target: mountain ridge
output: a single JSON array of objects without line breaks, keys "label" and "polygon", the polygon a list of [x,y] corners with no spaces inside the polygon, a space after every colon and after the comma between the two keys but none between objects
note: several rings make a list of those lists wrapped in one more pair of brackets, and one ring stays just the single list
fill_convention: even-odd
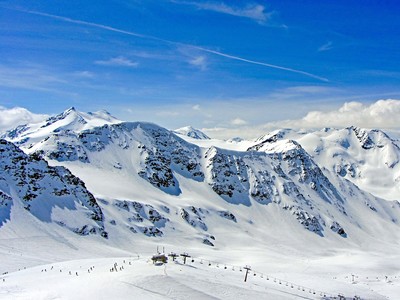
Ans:
[{"label": "mountain ridge", "polygon": [[[248,151],[232,150],[211,146],[212,140],[201,146],[184,140],[173,132],[151,123],[141,122],[119,122],[76,131],[68,130],[51,131],[48,135],[33,145],[23,141],[28,135],[20,136],[20,147],[27,152],[47,160],[52,165],[62,165],[69,168],[85,182],[98,198],[106,198],[109,205],[98,204],[107,212],[114,216],[105,227],[122,225],[134,234],[140,232],[146,236],[168,237],[176,234],[172,228],[184,232],[188,230],[185,223],[194,229],[200,241],[210,246],[219,246],[218,236],[213,233],[216,228],[210,224],[215,222],[215,218],[228,216],[242,227],[243,219],[240,215],[249,213],[253,206],[269,215],[271,206],[286,220],[292,219],[295,223],[289,222],[291,230],[303,228],[316,235],[334,240],[329,231],[341,238],[353,240],[357,224],[369,224],[361,212],[380,222],[390,222],[397,228],[398,212],[396,207],[363,191],[338,173],[318,164],[313,151],[311,156],[301,145],[301,138],[308,138],[306,133],[294,139],[285,139],[286,135],[296,135],[296,132],[285,130],[285,135],[278,132],[249,143]],[[121,183],[126,181],[125,197],[118,197]],[[185,206],[176,201],[183,197],[191,200]],[[58,116],[67,116],[71,113],[80,114],[71,109]],[[373,230],[375,238],[382,236],[380,230]],[[66,118],[55,117],[53,124]],[[177,211],[177,217],[172,217],[171,211]],[[211,201],[205,201],[204,197],[210,197]],[[156,221],[152,216],[156,216],[161,222]],[[199,189],[204,192],[190,192]],[[354,204],[360,212],[354,211]],[[148,225],[142,226],[142,221]]]}]

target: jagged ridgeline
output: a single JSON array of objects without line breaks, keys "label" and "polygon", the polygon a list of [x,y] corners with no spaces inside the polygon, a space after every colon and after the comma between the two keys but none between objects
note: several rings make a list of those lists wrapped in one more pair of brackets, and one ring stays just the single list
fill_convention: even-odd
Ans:
[{"label": "jagged ridgeline", "polygon": [[[189,126],[174,132],[150,123],[140,122],[120,122],[105,112],[84,114],[73,108],[42,123],[21,126],[3,135],[32,156],[27,155],[10,143],[2,142],[30,163],[19,163],[17,158],[5,161],[2,172],[8,176],[14,167],[14,180],[22,184],[16,195],[9,185],[2,186],[1,204],[6,207],[17,195],[29,212],[43,219],[50,219],[79,233],[96,232],[106,235],[107,226],[121,226],[132,234],[153,237],[167,237],[174,232],[195,234],[201,242],[209,246],[218,246],[218,228],[235,228],[244,232],[248,230],[248,226],[262,226],[266,235],[273,233],[271,228],[283,227],[296,233],[303,232],[318,238],[326,238],[336,241],[347,240],[361,232],[382,238],[385,226],[398,229],[400,207],[397,201],[389,202],[373,196],[368,189],[357,186],[370,171],[374,155],[385,154],[382,169],[386,175],[397,171],[399,150],[398,144],[380,131],[367,131],[353,127],[339,130],[327,129],[315,132],[277,131],[253,141],[234,140],[230,142],[231,147],[214,146],[207,136]],[[70,213],[82,213],[92,220],[88,224],[72,225],[60,217],[56,220],[51,211],[62,205],[69,208]],[[93,194],[107,194],[108,201],[97,202],[81,180],[62,167],[49,167],[44,159],[51,164],[71,167],[76,175],[90,181]],[[48,175],[76,187],[59,187],[55,184],[44,186],[40,184]],[[113,194],[119,194],[120,181],[132,184],[131,197],[122,198]],[[16,172],[32,164],[42,165],[42,173]],[[117,188],[104,191],[102,183],[90,179],[95,177],[107,179],[107,184]],[[232,143],[246,143],[245,150],[232,150]],[[41,211],[40,206],[46,207],[47,195],[52,195],[47,202],[53,201],[46,214]],[[382,226],[370,227],[371,221]],[[3,220],[10,219],[6,214]],[[13,157],[8,154],[3,157]]]}]

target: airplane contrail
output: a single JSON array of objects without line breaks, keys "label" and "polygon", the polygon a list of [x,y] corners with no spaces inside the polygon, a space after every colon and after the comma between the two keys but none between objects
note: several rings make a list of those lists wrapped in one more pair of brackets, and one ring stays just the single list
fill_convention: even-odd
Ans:
[{"label": "airplane contrail", "polygon": [[271,64],[257,61],[251,60],[236,56],[231,55],[221,52],[201,47],[191,45],[191,47],[199,50],[217,55],[231,59],[246,62],[252,64],[254,64],[268,67],[287,71],[305,75],[325,82],[329,82],[329,80],[323,77],[318,76],[304,71],[299,70],[281,66]]},{"label": "airplane contrail", "polygon": [[329,82],[330,81],[326,78],[304,71],[295,69],[277,65],[267,63],[248,59],[241,57],[228,54],[203,47],[183,43],[164,39],[154,36],[142,34],[130,31],[124,30],[109,26],[96,23],[79,20],[61,16],[45,13],[37,11],[14,9],[20,11],[27,13],[46,17],[59,20],[66,22],[94,27],[109,31],[132,36],[144,39],[148,39],[158,41],[164,43],[188,47],[219,56],[230,59],[244,62],[246,63],[258,65],[270,68],[286,71],[303,75],[325,82]]}]

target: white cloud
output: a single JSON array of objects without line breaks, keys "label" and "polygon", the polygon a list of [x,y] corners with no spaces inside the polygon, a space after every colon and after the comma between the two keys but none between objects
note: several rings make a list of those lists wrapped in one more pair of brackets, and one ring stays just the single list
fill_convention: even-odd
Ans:
[{"label": "white cloud", "polygon": [[385,130],[400,129],[400,100],[388,99],[390,100],[379,100],[371,104],[367,104],[359,102],[347,102],[337,109],[313,111],[307,112],[304,117],[297,119],[293,119],[257,124],[252,125],[248,124],[238,127],[231,122],[229,125],[221,126],[216,125],[215,127],[203,128],[204,132],[211,137],[225,139],[237,136],[244,138],[253,139],[269,132],[275,129],[283,128],[302,129],[320,129],[326,127],[344,128],[351,126],[358,126],[364,128],[376,128]]},{"label": "white cloud", "polygon": [[89,71],[76,71],[78,72],[74,72],[73,75],[77,77],[86,78],[93,78],[95,77],[94,73],[93,73]]},{"label": "white cloud", "polygon": [[107,66],[116,66],[133,67],[137,67],[139,64],[140,63],[136,62],[129,60],[129,59],[122,56],[117,56],[119,57],[115,57],[108,60],[103,60],[95,61],[95,64]]},{"label": "white cloud", "polygon": [[177,4],[183,4],[195,6],[199,9],[203,10],[207,10],[234,16],[248,18],[253,20],[259,23],[265,23],[270,18],[271,14],[265,11],[265,6],[258,4],[249,4],[244,7],[239,7],[226,4],[222,2],[215,3],[211,2],[199,3],[192,1],[170,1]]},{"label": "white cloud", "polygon": [[326,111],[310,111],[303,118],[296,120],[289,120],[266,124],[265,127],[279,127],[302,128],[344,127],[351,126],[353,125],[368,128],[379,128],[383,129],[400,128],[400,100],[389,99],[387,100],[379,100],[371,104],[366,104],[359,102],[346,102],[341,107],[336,110]]},{"label": "white cloud", "polygon": [[198,68],[203,71],[207,69],[207,61],[205,56],[198,56],[190,60],[189,61],[190,64]]},{"label": "white cloud", "polygon": [[328,42],[324,44],[318,48],[318,52],[320,52],[327,51],[332,49],[332,43],[333,45],[332,41],[328,41]]},{"label": "white cloud", "polygon": [[191,107],[193,108],[191,109],[199,111],[201,108],[199,104],[197,104]]},{"label": "white cloud", "polygon": [[246,125],[247,123],[246,121],[240,118],[236,118],[230,121],[231,125],[238,126]]},{"label": "white cloud", "polygon": [[40,114],[35,114],[24,108],[16,107],[9,109],[0,106],[0,132],[3,132],[7,130],[12,129],[19,125],[30,123],[34,123],[42,121],[49,117],[48,115]]}]

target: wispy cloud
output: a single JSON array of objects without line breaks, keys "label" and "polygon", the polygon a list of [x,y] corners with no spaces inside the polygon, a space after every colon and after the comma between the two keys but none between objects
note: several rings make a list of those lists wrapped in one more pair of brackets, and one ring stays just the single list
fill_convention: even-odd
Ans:
[{"label": "wispy cloud", "polygon": [[199,9],[212,11],[239,17],[248,18],[259,23],[264,23],[268,20],[271,15],[271,13],[266,12],[266,8],[262,5],[258,4],[248,4],[244,7],[240,7],[226,4],[222,2],[214,3],[216,2],[207,2],[201,3],[190,1],[170,1],[177,4],[192,5]]},{"label": "wispy cloud", "polygon": [[89,71],[77,71],[73,73],[74,76],[82,78],[94,78],[95,76],[95,74]]},{"label": "wispy cloud", "polygon": [[205,56],[198,56],[190,60],[189,61],[190,64],[198,68],[203,71],[207,69],[207,61]]},{"label": "wispy cloud", "polygon": [[299,74],[313,78],[322,81],[326,82],[330,80],[323,77],[304,71],[291,68],[248,59],[237,56],[231,55],[223,52],[217,51],[203,47],[191,45],[164,39],[154,36],[146,35],[130,31],[120,29],[101,24],[68,18],[66,17],[35,11],[18,10],[27,13],[32,14],[59,20],[65,22],[87,26],[93,27],[117,33],[132,36],[143,39],[148,39],[171,45],[178,47],[191,47],[200,51],[213,54],[219,56],[234,60],[241,61],[246,63],[258,65],[270,68],[277,69],[290,72]]},{"label": "wispy cloud", "polygon": [[10,129],[14,128],[19,125],[30,123],[34,123],[42,121],[46,119],[49,115],[37,114],[33,113],[24,108],[19,107],[15,107],[10,109],[0,106],[0,133]]},{"label": "wispy cloud", "polygon": [[246,121],[240,118],[236,118],[230,121],[231,125],[238,126],[246,125],[247,123]]},{"label": "wispy cloud", "polygon": [[40,66],[28,65],[30,66],[21,66],[15,65],[11,67],[2,65],[0,65],[0,86],[11,88],[18,88],[30,90],[49,92],[54,91],[53,86],[59,84],[64,84],[68,81],[52,73],[45,69]]},{"label": "wispy cloud", "polygon": [[137,62],[131,61],[131,60],[127,58],[122,56],[117,56],[119,57],[114,57],[110,59],[106,60],[103,60],[95,61],[95,64],[99,65],[110,66],[116,66],[131,67],[135,68],[140,64]]},{"label": "wispy cloud", "polygon": [[329,41],[327,42],[318,48],[318,52],[322,52],[327,51],[332,49],[332,45],[333,45],[332,41]]}]

